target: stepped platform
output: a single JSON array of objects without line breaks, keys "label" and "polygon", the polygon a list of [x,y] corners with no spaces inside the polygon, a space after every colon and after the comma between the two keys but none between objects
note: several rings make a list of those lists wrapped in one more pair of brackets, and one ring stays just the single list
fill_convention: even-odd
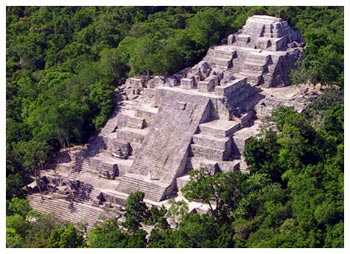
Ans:
[{"label": "stepped platform", "polygon": [[137,117],[145,119],[146,124],[147,126],[151,125],[158,112],[158,108],[156,108],[146,104],[147,105],[144,105],[135,109],[136,112],[135,115]]},{"label": "stepped platform", "polygon": [[28,200],[32,208],[40,212],[48,214],[52,214],[59,219],[63,221],[69,221],[75,223],[86,223],[88,231],[90,229],[103,220],[110,218],[116,217],[118,215],[117,211],[103,209],[99,207],[95,207],[87,204],[74,202],[73,206],[74,208],[70,210],[70,202],[66,200],[62,199],[46,199],[42,200],[39,194],[34,194],[27,197]]},{"label": "stepped platform", "polygon": [[200,124],[199,127],[201,134],[210,135],[219,138],[223,138],[231,136],[234,133],[240,129],[240,122],[234,121],[219,120],[215,120],[206,123]]},{"label": "stepped platform", "polygon": [[122,127],[121,129],[117,129],[116,132],[116,137],[125,141],[131,142],[142,143],[144,139],[148,132],[148,129],[138,129],[127,127]]},{"label": "stepped platform", "polygon": [[207,53],[207,54],[203,60],[207,61],[207,62],[214,67],[216,67],[226,69],[230,68],[232,65],[232,59],[236,56],[236,52],[235,51],[231,51],[218,47],[214,47],[210,49],[209,49]]},{"label": "stepped platform", "polygon": [[221,161],[227,159],[227,154],[226,154],[224,149],[218,149],[206,146],[202,146],[197,144],[191,144],[191,150],[193,155],[195,156],[202,157],[215,160]]},{"label": "stepped platform", "polygon": [[90,159],[89,164],[89,165],[92,170],[96,170],[97,171],[102,168],[105,167],[105,164],[113,166],[115,166],[116,172],[118,177],[119,176],[126,174],[125,173],[129,171],[130,167],[132,166],[133,160],[129,159],[123,159],[117,158],[113,156],[108,152],[103,152]]},{"label": "stepped platform", "polygon": [[120,182],[118,186],[118,192],[130,194],[139,191],[143,191],[145,194],[145,198],[150,200],[159,201],[163,199],[167,188],[169,187],[169,183],[158,180],[152,179],[152,175],[146,177],[141,175],[129,173],[120,178]]},{"label": "stepped platform", "polygon": [[117,124],[119,128],[122,127],[126,127],[130,128],[141,129],[145,128],[146,124],[144,118],[140,117],[137,117],[133,115],[130,114],[132,114],[131,112],[128,114],[123,113],[118,115],[118,117]]},{"label": "stepped platform", "polygon": [[[255,119],[262,119],[279,105],[294,105],[299,111],[308,103],[307,99],[299,99],[307,94],[297,94],[291,98],[276,100],[277,94],[273,91],[269,92],[262,88],[282,87],[289,84],[288,75],[295,62],[302,56],[303,42],[300,33],[293,30],[285,21],[272,17],[258,15],[248,19],[245,26],[235,34],[229,35],[226,44],[211,47],[202,61],[192,67],[188,67],[169,77],[141,77],[129,78],[119,89],[118,102],[112,115],[98,136],[90,141],[83,150],[76,155],[73,163],[62,163],[57,166],[56,173],[49,176],[61,180],[78,180],[92,186],[91,199],[95,200],[101,192],[108,202],[125,205],[129,194],[136,191],[143,191],[146,196],[145,201],[149,204],[159,205],[161,201],[169,197],[189,180],[188,171],[193,168],[206,168],[209,174],[239,170],[245,170],[246,166],[242,155],[248,140],[259,132],[259,124]],[[45,203],[42,209],[49,211],[57,204],[53,200],[51,207]],[[81,216],[86,217],[88,213],[82,208]],[[79,219],[75,217],[68,217],[72,222]],[[91,210],[90,213],[98,214],[99,210]],[[61,214],[67,213],[59,208]],[[95,219],[88,223],[94,224]],[[40,208],[34,201],[34,206]]]},{"label": "stepped platform", "polygon": [[248,69],[243,69],[239,74],[243,76],[247,77],[249,83],[254,86],[254,85],[258,85],[262,83],[262,73],[261,71],[257,71]]},{"label": "stepped platform", "polygon": [[203,146],[211,147],[217,149],[229,149],[231,144],[231,139],[227,137],[223,138],[218,138],[210,135],[206,135],[201,133],[197,134],[196,133],[193,137],[193,142],[196,144]]},{"label": "stepped platform", "polygon": [[258,124],[259,123],[255,124],[250,127],[244,128],[236,132],[233,136],[233,140],[236,154],[243,155],[244,150],[246,145],[250,138],[251,138],[259,133],[260,129],[260,125]]}]

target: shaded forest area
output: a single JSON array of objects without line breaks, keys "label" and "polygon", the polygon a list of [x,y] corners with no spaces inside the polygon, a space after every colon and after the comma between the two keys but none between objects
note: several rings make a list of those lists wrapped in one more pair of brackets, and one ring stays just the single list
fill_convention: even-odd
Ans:
[{"label": "shaded forest area", "polygon": [[[252,247],[343,247],[343,231],[344,116],[343,94],[344,72],[344,9],[340,7],[158,7],[7,7],[7,24],[6,150],[7,247]],[[49,157],[62,148],[85,143],[102,128],[112,111],[115,101],[114,93],[127,77],[137,74],[150,75],[167,75],[200,61],[210,46],[221,42],[224,37],[242,27],[247,17],[254,14],[278,15],[287,20],[293,28],[301,30],[306,43],[305,56],[291,76],[293,84],[308,82],[338,86],[337,90],[330,90],[311,104],[302,115],[289,108],[280,108],[271,116],[278,130],[266,126],[262,135],[249,143],[245,155],[251,174],[234,173],[205,176],[202,171],[193,171],[192,180],[183,190],[187,199],[216,204],[209,215],[188,214],[185,205],[174,203],[171,210],[144,207],[142,192],[129,197],[125,224],[108,221],[90,231],[85,239],[80,231],[70,223],[58,223],[54,218],[33,212],[23,198],[25,194],[22,189],[44,166]],[[155,225],[148,241],[141,224]],[[175,228],[170,228],[167,221],[176,217],[179,221]],[[29,214],[36,222],[26,221]]]}]

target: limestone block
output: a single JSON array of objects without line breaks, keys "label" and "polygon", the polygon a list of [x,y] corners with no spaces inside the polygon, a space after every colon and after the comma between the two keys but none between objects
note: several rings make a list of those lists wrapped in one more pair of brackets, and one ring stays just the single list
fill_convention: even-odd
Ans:
[{"label": "limestone block", "polygon": [[239,170],[240,161],[238,160],[235,160],[231,161],[220,161],[218,162],[219,170],[222,172],[226,173],[235,171]]},{"label": "limestone block", "polygon": [[198,86],[198,90],[201,92],[209,92],[213,90],[213,87],[210,87],[210,82],[208,81],[199,81]]},{"label": "limestone block", "polygon": [[146,125],[149,126],[153,121],[157,113],[157,108],[144,109],[142,108],[137,108],[136,111],[136,115],[137,117],[145,119]]},{"label": "limestone block", "polygon": [[241,126],[241,128],[243,128],[249,125],[249,124],[255,117],[255,115],[253,111],[249,111],[249,112],[241,116],[240,120]]},{"label": "limestone block", "polygon": [[120,114],[117,116],[118,118],[117,122],[118,128],[127,127],[133,128],[142,129],[146,126],[144,119],[140,117],[129,115],[124,114]]},{"label": "limestone block", "polygon": [[227,156],[226,155],[224,150],[215,149],[210,147],[206,147],[195,144],[191,144],[191,149],[194,156],[202,157],[211,160],[215,160],[220,161],[225,160]]},{"label": "limestone block", "polygon": [[210,75],[211,69],[211,68],[210,64],[206,61],[202,61],[200,62],[192,68],[192,73],[199,76],[200,80],[202,80],[206,78]]},{"label": "limestone block", "polygon": [[136,129],[125,127],[124,128],[116,130],[117,136],[120,139],[122,139],[128,142],[135,142],[142,143],[143,140],[145,135],[146,135],[147,131],[143,131],[146,129]]},{"label": "limestone block", "polygon": [[141,90],[137,89],[136,89],[129,87],[130,88],[126,88],[125,91],[126,95],[128,100],[132,100],[137,98],[139,95]]},{"label": "limestone block", "polygon": [[181,81],[181,87],[185,89],[193,89],[194,87],[194,79],[192,78],[182,78]]},{"label": "limestone block", "polygon": [[164,85],[165,84],[165,80],[164,77],[160,76],[155,76],[154,78],[148,81],[146,87],[149,88],[153,88]]},{"label": "limestone block", "polygon": [[227,44],[229,45],[233,44],[236,40],[235,34],[230,34],[227,39]]},{"label": "limestone block", "polygon": [[155,94],[155,90],[151,88],[144,88],[143,91],[143,96],[149,99],[150,99],[154,98]]},{"label": "limestone block", "polygon": [[169,87],[174,87],[179,85],[178,78],[174,76],[172,76],[165,79],[165,85]]},{"label": "limestone block", "polygon": [[229,83],[235,79],[234,75],[233,73],[228,71],[224,71],[223,74],[221,81],[220,79],[220,84],[223,85]]},{"label": "limestone block", "polygon": [[198,83],[198,87],[201,92],[210,92],[214,91],[215,85],[216,87],[219,83],[219,78],[215,75],[211,75],[203,81],[199,81]]},{"label": "limestone block", "polygon": [[216,86],[215,89],[215,94],[218,95],[223,96],[227,96],[232,93],[233,93],[247,84],[247,78],[240,78],[242,79],[237,79],[232,81],[232,82],[227,84],[224,86]]},{"label": "limestone block", "polygon": [[127,79],[125,84],[128,89],[128,87],[132,88],[137,89],[142,89],[144,83],[144,79],[140,78],[138,78],[132,77],[134,78],[129,78]]},{"label": "limestone block", "polygon": [[206,135],[210,135],[219,138],[223,138],[231,136],[234,133],[240,129],[240,123],[237,121],[216,120],[209,122],[198,125],[202,135],[203,134]]},{"label": "limestone block", "polygon": [[238,34],[237,36],[237,40],[238,42],[249,43],[250,41],[250,35],[244,34]]},{"label": "limestone block", "polygon": [[213,161],[208,161],[204,160],[200,162],[200,168],[206,169],[206,173],[209,175],[213,175],[219,171],[219,167],[217,162]]},{"label": "limestone block", "polygon": [[232,142],[231,138],[226,137],[224,138],[220,138],[209,135],[197,134],[196,133],[193,137],[193,142],[198,145],[212,147],[218,149],[222,149],[226,151],[230,151],[231,144]]},{"label": "limestone block", "polygon": [[99,172],[99,176],[103,178],[114,180],[117,175],[118,177],[118,168],[116,164],[112,164],[102,163],[98,170]]},{"label": "limestone block", "polygon": [[112,143],[112,155],[118,158],[125,159],[127,159],[130,153],[131,147],[129,142],[115,141],[113,142]]}]

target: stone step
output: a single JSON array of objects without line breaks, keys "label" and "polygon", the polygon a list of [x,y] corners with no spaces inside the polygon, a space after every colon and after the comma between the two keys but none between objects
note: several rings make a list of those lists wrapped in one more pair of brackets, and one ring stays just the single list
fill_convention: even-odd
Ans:
[{"label": "stone step", "polygon": [[237,160],[227,161],[219,161],[218,164],[219,170],[224,173],[232,172],[235,171],[240,170],[240,164],[241,160],[239,159],[235,159]]},{"label": "stone step", "polygon": [[96,168],[90,166],[90,162],[89,159],[85,159],[82,164],[82,166],[81,171],[84,172],[89,172],[95,174],[93,175],[97,174],[97,172]]},{"label": "stone step", "polygon": [[216,86],[215,89],[215,94],[219,96],[229,96],[233,94],[234,93],[240,92],[247,84],[247,78],[245,77],[238,77],[236,74],[237,78],[233,80],[223,84],[221,82],[220,86]]},{"label": "stone step", "polygon": [[192,153],[194,156],[203,157],[207,159],[214,160],[220,160],[220,161],[224,160],[228,158],[228,156],[223,149],[216,149],[211,147],[203,146],[195,144],[191,144],[191,147]]},{"label": "stone step", "polygon": [[92,158],[90,158],[90,162],[89,167],[90,167],[90,171],[93,171],[97,172],[99,167],[103,164],[107,164],[112,165],[110,166],[116,165],[118,173],[118,176],[122,176],[126,174],[129,170],[132,165],[133,161],[134,160],[128,159],[122,159],[115,157],[111,154],[107,152],[103,152]]},{"label": "stone step", "polygon": [[143,118],[145,121],[147,126],[148,126],[152,123],[155,118],[155,117],[158,113],[159,109],[154,107],[144,105],[144,106],[136,108],[135,111],[135,116],[141,118]]},{"label": "stone step", "polygon": [[105,210],[101,208],[92,206],[87,204],[77,203],[75,201],[73,205],[74,209],[69,209],[70,202],[66,200],[62,199],[47,199],[42,200],[39,194],[34,194],[27,197],[30,204],[33,209],[46,214],[52,214],[60,220],[65,221],[69,221],[73,223],[87,223],[88,231],[102,220],[99,219],[102,217],[108,218],[115,217],[116,213],[112,211],[109,213]]},{"label": "stone step", "polygon": [[260,84],[262,80],[262,72],[260,71],[247,70],[243,69],[239,74],[244,76],[247,77],[249,83],[254,86]]},{"label": "stone step", "polygon": [[270,56],[265,54],[266,53],[261,53],[254,51],[256,52],[251,52],[246,56],[246,60],[255,61],[259,62],[259,61],[267,63],[266,62],[269,60]]},{"label": "stone step", "polygon": [[207,57],[205,60],[209,62],[209,63],[215,67],[221,67],[226,68],[226,69],[231,67],[232,65],[232,59],[228,59],[215,57]]},{"label": "stone step", "polygon": [[220,58],[230,60],[235,56],[236,52],[237,51],[231,51],[221,50],[217,48],[212,48],[210,49],[209,49],[205,58],[207,57],[216,58]]},{"label": "stone step", "polygon": [[222,149],[227,151],[230,150],[231,142],[232,142],[231,138],[228,137],[224,138],[218,138],[213,136],[201,134],[200,132],[200,134],[196,134],[193,136],[193,140],[194,144],[200,145],[203,146],[212,147],[218,149]]},{"label": "stone step", "polygon": [[219,138],[223,138],[232,136],[233,134],[234,133],[240,129],[240,122],[235,121],[219,120],[215,120],[210,122],[204,123],[199,125],[199,129],[201,133],[200,134],[213,136]]},{"label": "stone step", "polygon": [[218,172],[232,172],[236,170],[239,170],[239,166],[240,160],[218,161],[208,159],[203,157],[199,157],[195,156],[196,157],[190,157],[188,161],[188,165],[187,166],[188,170],[204,168],[208,170],[215,173]]},{"label": "stone step", "polygon": [[145,198],[153,200],[158,201],[162,200],[166,187],[162,182],[154,180],[146,179],[146,177],[143,177],[139,175],[132,174],[128,174],[120,178],[120,182],[118,186],[117,191],[125,193],[130,194],[137,191],[141,191],[145,193]]},{"label": "stone step", "polygon": [[[127,204],[128,194],[123,193],[112,190],[106,189],[99,189],[100,192],[102,192],[106,200],[106,202],[114,204],[114,206],[118,207],[118,205],[120,210],[120,207],[125,207]],[[120,214],[124,214],[126,212],[123,212],[119,211]]]},{"label": "stone step", "polygon": [[118,184],[117,177],[116,180],[111,180],[100,177],[97,175],[87,172],[83,172],[79,178],[80,181],[85,183],[87,184],[91,184],[94,188],[90,194],[90,198],[92,199],[96,199],[96,198],[99,193],[97,193],[96,195],[93,193],[97,192],[94,190],[101,189],[107,189],[114,190],[117,188]]},{"label": "stone step", "polygon": [[243,70],[251,70],[259,72],[264,72],[266,69],[266,63],[260,63],[248,61],[245,61],[243,66]]},{"label": "stone step", "polygon": [[234,153],[239,155],[243,155],[247,143],[251,138],[259,133],[260,128],[259,124],[255,124],[250,127],[247,127],[240,130],[235,133],[232,138],[233,138],[233,143]]},{"label": "stone step", "polygon": [[107,145],[107,152],[108,150],[111,154],[112,153],[114,148],[114,144],[119,143],[117,142],[124,143],[129,143],[131,148],[130,147],[130,152],[129,157],[131,156],[135,156],[138,152],[141,147],[141,144],[138,142],[133,142],[127,141],[124,139],[118,138],[118,133],[116,132],[117,133],[113,133],[105,137],[105,142]]},{"label": "stone step", "polygon": [[144,118],[138,117],[132,115],[124,114],[119,114],[118,117],[118,128],[127,127],[132,128],[141,129],[145,128],[146,124]]},{"label": "stone step", "polygon": [[118,129],[116,130],[117,136],[116,134],[117,138],[118,138],[128,142],[133,142],[142,143],[144,139],[145,136],[147,135],[148,131],[147,129],[137,129],[126,127],[122,127],[124,128]]}]

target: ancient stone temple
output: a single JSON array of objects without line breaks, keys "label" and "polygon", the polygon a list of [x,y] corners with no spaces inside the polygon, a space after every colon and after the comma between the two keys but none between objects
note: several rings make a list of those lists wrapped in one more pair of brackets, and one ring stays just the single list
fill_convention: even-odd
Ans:
[{"label": "ancient stone temple", "polygon": [[[236,33],[228,36],[225,44],[211,47],[202,61],[171,76],[164,77],[158,76],[148,79],[144,77],[129,78],[119,89],[117,96],[118,103],[113,114],[98,136],[89,142],[84,149],[70,153],[72,161],[58,164],[54,171],[43,172],[56,194],[62,189],[61,194],[70,196],[86,209],[90,206],[96,211],[103,202],[123,205],[130,193],[137,191],[145,192],[145,201],[152,205],[175,196],[189,180],[188,172],[192,169],[205,168],[209,174],[247,169],[242,156],[247,141],[259,132],[261,121],[275,108],[281,105],[293,105],[299,112],[305,107],[310,97],[317,95],[308,91],[301,92],[300,88],[283,88],[289,84],[288,75],[295,62],[300,58],[304,44],[300,33],[293,30],[286,21],[274,17],[257,15],[248,18],[244,27]],[[79,190],[72,187],[72,182],[89,186],[89,191],[85,191],[83,198],[77,199]],[[28,198],[36,209],[46,210],[46,204],[40,203],[33,196]],[[47,206],[53,201],[47,200]]]}]

